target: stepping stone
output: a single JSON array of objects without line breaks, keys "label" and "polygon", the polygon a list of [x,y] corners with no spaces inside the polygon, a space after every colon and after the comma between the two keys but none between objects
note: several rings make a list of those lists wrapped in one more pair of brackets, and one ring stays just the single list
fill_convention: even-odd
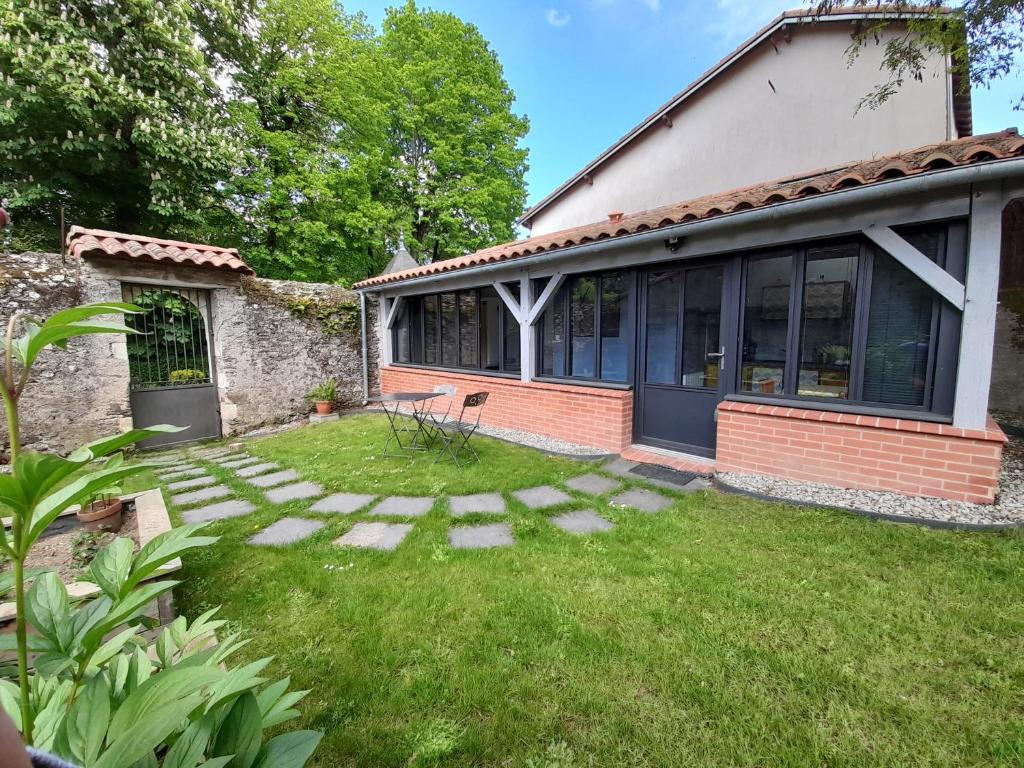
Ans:
[{"label": "stepping stone", "polygon": [[620,488],[622,484],[616,480],[592,473],[588,473],[571,479],[565,482],[566,486],[573,490],[591,495],[603,495]]},{"label": "stepping stone", "polygon": [[214,477],[206,475],[206,476],[192,478],[169,483],[167,486],[168,490],[177,491],[200,487],[213,484],[217,481]]},{"label": "stepping stone", "polygon": [[274,523],[248,540],[249,544],[260,546],[279,546],[294,543],[307,538],[324,526],[323,522],[293,517],[286,517]]},{"label": "stepping stone", "polygon": [[512,533],[511,526],[504,523],[470,526],[459,526],[449,529],[449,543],[453,548],[462,549],[475,549],[511,546],[515,543]]},{"label": "stepping stone", "polygon": [[147,458],[142,459],[144,463],[155,465],[162,471],[171,471],[176,468],[184,468],[192,465],[184,458],[162,459]]},{"label": "stepping stone", "polygon": [[321,496],[324,494],[323,488],[315,483],[306,481],[278,487],[268,491],[266,491],[264,495],[268,501],[275,504],[287,502],[295,500]]},{"label": "stepping stone", "polygon": [[236,470],[235,474],[240,477],[245,478],[251,477],[279,468],[278,464],[271,462],[262,463],[248,466]]},{"label": "stepping stone", "polygon": [[548,485],[512,492],[514,496],[529,509],[535,510],[558,505],[572,501],[571,497],[561,490]]},{"label": "stepping stone", "polygon": [[182,478],[193,477],[205,474],[207,470],[199,467],[190,467],[187,469],[177,470],[173,472],[161,473],[158,475],[162,481],[170,481]]},{"label": "stepping stone", "polygon": [[264,488],[282,484],[283,483],[299,479],[299,474],[294,470],[288,469],[269,474],[261,475],[247,479],[247,482],[257,487]]},{"label": "stepping stone", "polygon": [[242,458],[230,461],[218,462],[221,467],[229,469],[235,469],[264,461],[259,457],[254,457],[248,456],[242,460]]},{"label": "stepping stone", "polygon": [[310,511],[320,513],[350,514],[370,504],[376,497],[372,495],[345,493],[336,493],[318,501],[310,507]]},{"label": "stepping stone", "polygon": [[449,499],[451,514],[458,517],[473,513],[502,514],[506,512],[506,505],[503,497],[499,492],[458,496],[454,496]]},{"label": "stepping stone", "polygon": [[384,499],[369,511],[369,515],[382,516],[409,517],[420,517],[428,513],[434,502],[434,498],[428,497],[415,497],[393,496]]},{"label": "stepping stone", "polygon": [[382,550],[395,550],[402,541],[413,528],[413,524],[396,524],[377,522],[358,522],[347,533],[333,542],[337,546],[349,546]]},{"label": "stepping stone", "polygon": [[233,499],[182,512],[182,519],[187,523],[194,523],[225,519],[246,515],[254,511],[255,507],[248,501],[237,499]]},{"label": "stepping stone", "polygon": [[205,449],[200,449],[193,452],[193,455],[209,459],[225,455],[234,451],[236,449],[226,446],[221,446],[217,447]]},{"label": "stepping stone", "polygon": [[232,490],[228,487],[224,485],[211,486],[211,487],[172,496],[171,500],[175,505],[182,506],[187,506],[224,497],[232,494]]},{"label": "stepping stone", "polygon": [[549,518],[549,522],[566,532],[574,534],[588,534],[601,531],[611,530],[615,525],[591,510],[583,510],[581,511],[571,511]]},{"label": "stepping stone", "polygon": [[651,513],[657,512],[673,504],[672,500],[650,490],[634,488],[617,495],[610,500],[614,505],[632,507],[644,512]]},{"label": "stepping stone", "polygon": [[212,459],[211,462],[220,466],[224,466],[225,464],[235,460],[250,458],[248,454],[240,453],[232,453],[220,458]]}]

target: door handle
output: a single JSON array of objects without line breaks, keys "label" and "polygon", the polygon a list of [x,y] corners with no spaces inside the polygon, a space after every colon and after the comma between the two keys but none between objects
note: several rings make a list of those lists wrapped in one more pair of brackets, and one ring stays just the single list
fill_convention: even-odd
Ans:
[{"label": "door handle", "polygon": [[718,352],[714,352],[706,353],[706,359],[711,360],[717,360],[719,365],[720,369],[724,368],[725,351],[725,347],[723,345]]}]

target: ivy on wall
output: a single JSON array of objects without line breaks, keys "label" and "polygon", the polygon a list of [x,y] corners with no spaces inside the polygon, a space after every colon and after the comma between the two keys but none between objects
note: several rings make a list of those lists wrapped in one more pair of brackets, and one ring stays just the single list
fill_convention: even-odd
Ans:
[{"label": "ivy on wall", "polygon": [[338,336],[355,332],[359,326],[359,308],[357,303],[349,299],[334,300],[315,297],[302,296],[289,299],[288,308],[293,317],[308,320],[316,320],[322,328],[324,334],[328,336]]}]

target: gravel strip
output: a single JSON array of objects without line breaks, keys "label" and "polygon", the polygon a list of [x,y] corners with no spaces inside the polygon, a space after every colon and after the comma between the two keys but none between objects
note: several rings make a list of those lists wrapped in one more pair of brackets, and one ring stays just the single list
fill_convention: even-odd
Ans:
[{"label": "gravel strip", "polygon": [[754,474],[723,472],[715,476],[727,485],[742,490],[808,505],[854,509],[870,513],[970,525],[1024,525],[1024,440],[1014,439],[1006,444],[1003,455],[997,503],[993,505],[984,505],[933,498],[915,497],[889,492],[838,488],[822,484],[802,482]]}]

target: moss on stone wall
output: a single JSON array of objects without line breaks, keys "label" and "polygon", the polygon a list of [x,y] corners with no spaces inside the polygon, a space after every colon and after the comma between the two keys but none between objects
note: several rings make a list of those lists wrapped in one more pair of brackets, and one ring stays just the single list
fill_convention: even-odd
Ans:
[{"label": "moss on stone wall", "polygon": [[293,317],[303,320],[307,325],[317,327],[323,335],[338,337],[357,333],[360,325],[359,306],[354,293],[341,287],[329,287],[284,281],[248,278],[243,281],[243,290],[251,298],[286,309]]},{"label": "moss on stone wall", "polygon": [[1004,290],[1000,295],[1000,303],[1014,315],[1014,323],[1011,333],[1011,342],[1015,348],[1024,350],[1024,289]]}]

